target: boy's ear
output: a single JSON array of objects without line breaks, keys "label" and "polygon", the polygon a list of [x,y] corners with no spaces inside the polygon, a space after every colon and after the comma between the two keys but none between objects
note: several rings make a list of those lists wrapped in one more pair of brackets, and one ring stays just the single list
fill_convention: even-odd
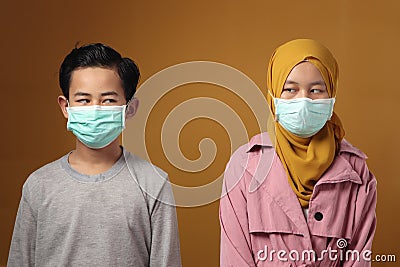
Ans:
[{"label": "boy's ear", "polygon": [[62,112],[64,116],[64,117],[68,119],[68,113],[66,109],[68,106],[68,101],[65,96],[58,96],[58,103]]},{"label": "boy's ear", "polygon": [[139,104],[139,100],[137,98],[133,98],[128,104],[128,106],[126,108],[126,119],[130,119],[131,118],[136,114]]}]

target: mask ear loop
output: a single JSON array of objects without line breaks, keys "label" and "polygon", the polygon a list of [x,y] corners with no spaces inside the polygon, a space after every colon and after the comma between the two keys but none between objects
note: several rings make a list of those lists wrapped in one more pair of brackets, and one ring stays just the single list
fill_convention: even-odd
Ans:
[{"label": "mask ear loop", "polygon": [[68,114],[68,121],[69,119],[70,115],[69,117],[69,111],[71,107],[70,106],[69,100],[67,99],[66,98],[67,104],[66,110]]},{"label": "mask ear loop", "polygon": [[[135,95],[133,95],[124,106],[123,117],[123,129],[125,129],[126,125],[126,117],[129,110],[129,106],[131,103],[131,102],[135,97]],[[124,131],[122,131],[121,136],[121,144],[124,148]]]},{"label": "mask ear loop", "polygon": [[129,106],[131,102],[134,97],[133,95],[124,106],[123,104],[123,127],[125,130],[126,118],[129,108]]},{"label": "mask ear loop", "polygon": [[[269,135],[275,149],[276,149],[277,140],[276,135],[276,128],[277,118],[276,114],[274,115],[273,116],[272,108],[270,105],[269,108],[271,115],[271,119],[273,120],[268,120],[267,125],[268,132],[269,131],[273,131],[268,134]],[[267,90],[270,96],[272,97],[273,101],[272,101],[275,106],[275,98],[272,94],[270,90],[269,89]],[[276,107],[275,108],[276,110]],[[271,138],[272,137],[274,138]]]},{"label": "mask ear loop", "polygon": [[[273,100],[273,104],[275,105],[275,99],[276,99],[272,94],[269,89],[268,92],[270,96],[271,96]],[[277,117],[275,113],[274,117],[274,121],[277,121]],[[269,108],[271,113],[272,114],[273,114],[271,105]]]},{"label": "mask ear loop", "polygon": [[133,99],[135,99],[135,95],[133,95],[124,106],[125,106],[125,117],[127,114],[129,109],[129,105],[130,105]]}]

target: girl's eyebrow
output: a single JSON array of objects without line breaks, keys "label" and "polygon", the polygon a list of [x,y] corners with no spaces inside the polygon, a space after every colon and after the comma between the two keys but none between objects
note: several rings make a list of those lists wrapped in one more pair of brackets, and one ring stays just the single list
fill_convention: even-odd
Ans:
[{"label": "girl's eyebrow", "polygon": [[321,81],[316,81],[309,84],[311,85],[320,85],[325,86],[325,82],[320,80]]},{"label": "girl's eyebrow", "polygon": [[[312,82],[308,85],[314,86],[312,85],[320,85],[325,86],[325,82],[321,80],[319,80],[317,81]],[[285,83],[285,85],[288,84],[293,84],[297,85],[300,83],[291,80],[287,80]]]},{"label": "girl's eyebrow", "polygon": [[298,84],[296,85],[300,84],[296,82],[291,80],[286,80],[285,84]]}]

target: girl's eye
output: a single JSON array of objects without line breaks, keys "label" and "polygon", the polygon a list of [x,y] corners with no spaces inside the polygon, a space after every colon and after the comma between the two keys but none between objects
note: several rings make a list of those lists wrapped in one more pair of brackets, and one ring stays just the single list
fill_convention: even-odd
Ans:
[{"label": "girl's eye", "polygon": [[317,93],[321,93],[324,91],[321,89],[311,89],[312,90],[309,92],[314,93],[316,94]]},{"label": "girl's eye", "polygon": [[291,93],[295,93],[296,91],[296,89],[290,88],[284,88],[283,91],[286,92]]}]

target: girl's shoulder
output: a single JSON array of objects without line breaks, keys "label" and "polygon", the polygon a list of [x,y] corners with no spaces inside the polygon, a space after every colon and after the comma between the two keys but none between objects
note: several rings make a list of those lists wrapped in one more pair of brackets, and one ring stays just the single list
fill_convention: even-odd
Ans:
[{"label": "girl's shoulder", "polygon": [[368,158],[366,154],[356,147],[351,144],[350,142],[345,139],[343,139],[340,145],[339,155],[340,154],[344,154],[346,153],[351,154],[365,160]]}]

